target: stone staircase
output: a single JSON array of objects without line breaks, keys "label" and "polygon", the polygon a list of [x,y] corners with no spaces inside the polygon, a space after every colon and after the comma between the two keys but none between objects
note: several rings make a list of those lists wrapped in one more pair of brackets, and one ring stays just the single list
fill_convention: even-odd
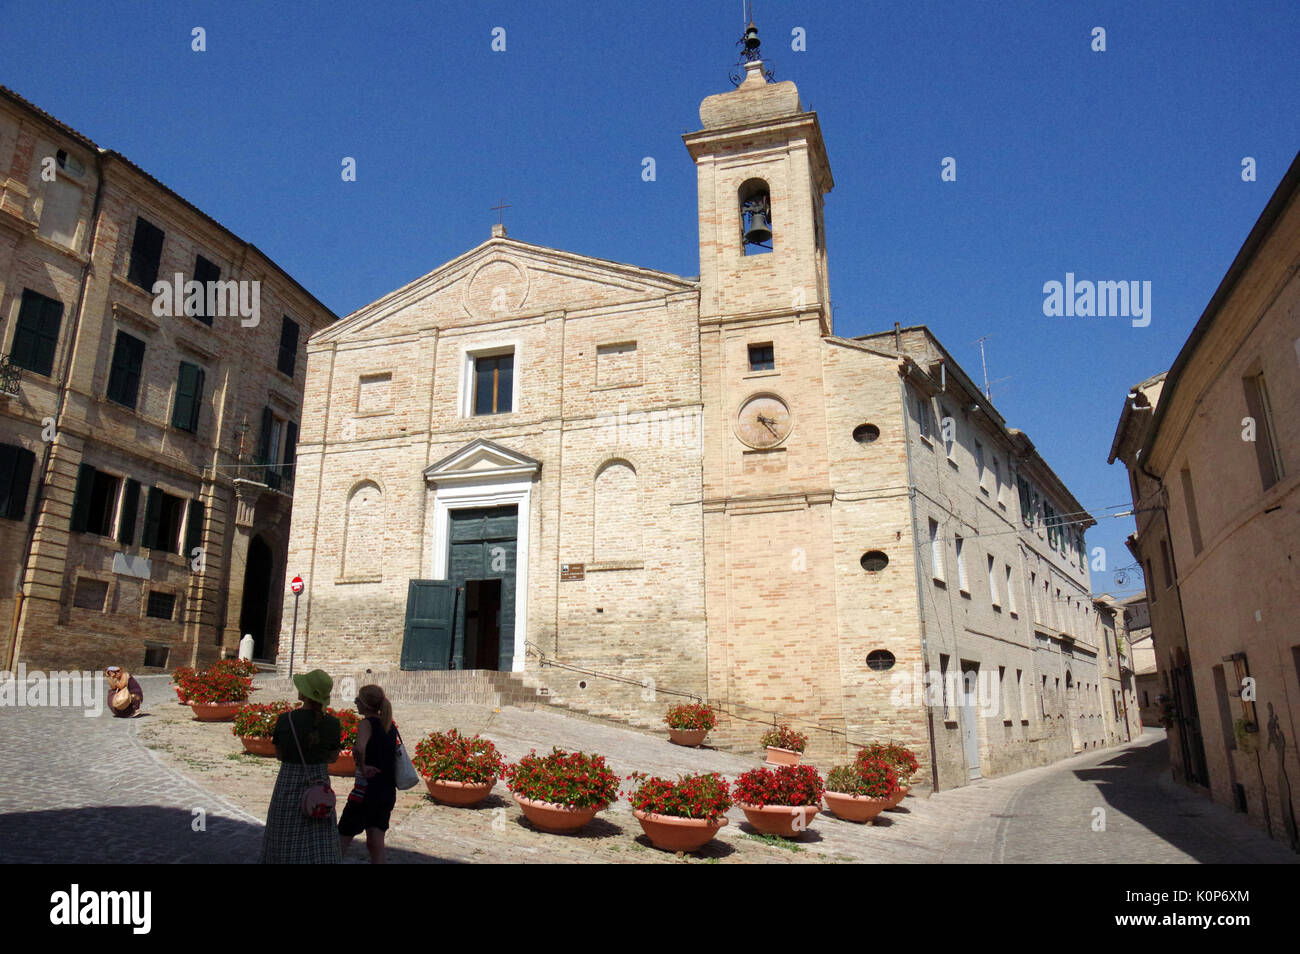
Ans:
[{"label": "stone staircase", "polygon": [[[335,683],[330,705],[340,708],[351,708],[357,690],[363,685],[376,684],[382,687],[394,704],[415,703],[482,705],[495,708],[510,706],[531,708],[539,704],[547,704],[546,696],[538,694],[535,688],[525,685],[520,673],[478,670],[428,671],[392,671],[349,672],[343,671],[332,672]],[[277,673],[267,678],[257,678],[254,683],[291,695],[296,692],[286,673]]]}]

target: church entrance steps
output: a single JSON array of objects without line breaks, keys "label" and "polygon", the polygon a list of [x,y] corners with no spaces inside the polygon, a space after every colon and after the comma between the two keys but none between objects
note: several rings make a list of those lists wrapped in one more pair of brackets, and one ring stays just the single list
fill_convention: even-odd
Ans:
[{"label": "church entrance steps", "polygon": [[[496,708],[507,706],[527,708],[548,704],[547,697],[538,695],[535,688],[523,685],[520,674],[487,670],[405,671],[398,670],[353,672],[342,669],[328,669],[335,683],[330,705],[340,708],[352,708],[355,692],[366,684],[380,685],[394,704],[424,703],[445,705],[458,704],[481,705]],[[294,692],[285,672],[278,678],[268,683],[268,687],[277,692]]]}]

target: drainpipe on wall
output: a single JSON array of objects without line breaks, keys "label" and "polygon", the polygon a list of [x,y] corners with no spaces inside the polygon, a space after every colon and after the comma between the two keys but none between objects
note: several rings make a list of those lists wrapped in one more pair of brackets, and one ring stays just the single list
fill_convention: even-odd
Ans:
[{"label": "drainpipe on wall", "polygon": [[[60,385],[54,420],[57,431],[69,388],[68,377],[77,342],[100,221],[100,211],[104,186],[103,149],[96,149],[95,156],[97,178],[90,222],[90,229],[86,261],[83,265],[76,304],[72,311],[72,327],[60,377]],[[14,669],[24,601],[24,580],[31,558],[44,490],[48,483],[49,467],[53,441],[46,441],[43,451],[36,492],[28,525],[24,550],[24,558],[18,566],[15,581],[15,606],[5,668]]]},{"label": "drainpipe on wall", "polygon": [[[921,561],[917,554],[916,488],[913,473],[913,464],[905,373],[900,375],[899,383],[907,466],[908,491],[913,548],[913,559],[916,578],[919,623],[923,662],[922,700],[925,705],[932,780],[932,792],[938,792],[937,753],[934,734],[933,710],[925,698],[925,667],[929,664],[924,606],[924,583]],[[896,322],[896,340],[899,327]]]}]

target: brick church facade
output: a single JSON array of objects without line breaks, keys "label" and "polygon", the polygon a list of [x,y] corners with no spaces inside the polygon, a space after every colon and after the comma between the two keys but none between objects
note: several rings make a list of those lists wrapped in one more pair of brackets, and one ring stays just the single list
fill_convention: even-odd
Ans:
[{"label": "brick church facade", "polygon": [[[1046,762],[1117,737],[1102,695],[1082,533],[1092,520],[1020,432],[1007,425],[923,326],[852,339],[832,331],[823,201],[834,185],[817,115],[802,108],[795,84],[769,82],[754,62],[740,87],[702,102],[700,130],[683,137],[698,170],[700,277],[687,278],[517,242],[498,225],[487,242],[311,337],[288,564],[306,579],[296,634],[285,616],[278,659],[296,664],[369,678],[399,670],[503,670],[569,704],[651,725],[670,704],[695,695],[724,709],[718,741],[754,746],[766,723],[789,722],[811,735],[810,758],[841,758],[857,744],[891,738],[915,748],[936,788]],[[946,676],[925,696],[923,673]]]}]

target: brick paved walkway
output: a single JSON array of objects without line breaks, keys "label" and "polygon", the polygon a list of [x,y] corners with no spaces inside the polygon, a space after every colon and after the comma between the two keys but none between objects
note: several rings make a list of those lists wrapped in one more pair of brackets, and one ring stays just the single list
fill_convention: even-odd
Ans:
[{"label": "brick paved walkway", "polygon": [[[1014,862],[1291,862],[1298,857],[1207,799],[1169,781],[1163,732],[1152,732],[1124,749],[1098,750],[1063,762],[907,802],[873,827],[857,826],[822,813],[791,850],[752,838],[739,810],[703,854],[683,859],[650,848],[624,800],[617,803],[579,836],[550,836],[531,830],[501,785],[479,810],[452,809],[432,802],[418,790],[400,794],[389,837],[391,860],[410,863],[463,862],[915,863]],[[132,862],[247,862],[256,860],[277,762],[244,755],[226,725],[200,725],[176,702],[164,677],[147,677],[145,710],[135,719],[85,718],[80,710],[0,708],[0,861],[101,861],[108,834],[120,840]],[[455,727],[490,737],[509,759],[554,745],[600,752],[622,776],[635,769],[659,775],[711,770],[733,776],[757,764],[756,757],[673,746],[663,738],[547,710],[406,704],[396,713],[409,745],[430,729]],[[206,812],[206,831],[192,831],[195,807]],[[358,840],[347,860],[364,864],[365,848]],[[1105,831],[1092,830],[1097,808],[1104,809]],[[257,701],[269,701],[275,693],[263,689]]]}]

